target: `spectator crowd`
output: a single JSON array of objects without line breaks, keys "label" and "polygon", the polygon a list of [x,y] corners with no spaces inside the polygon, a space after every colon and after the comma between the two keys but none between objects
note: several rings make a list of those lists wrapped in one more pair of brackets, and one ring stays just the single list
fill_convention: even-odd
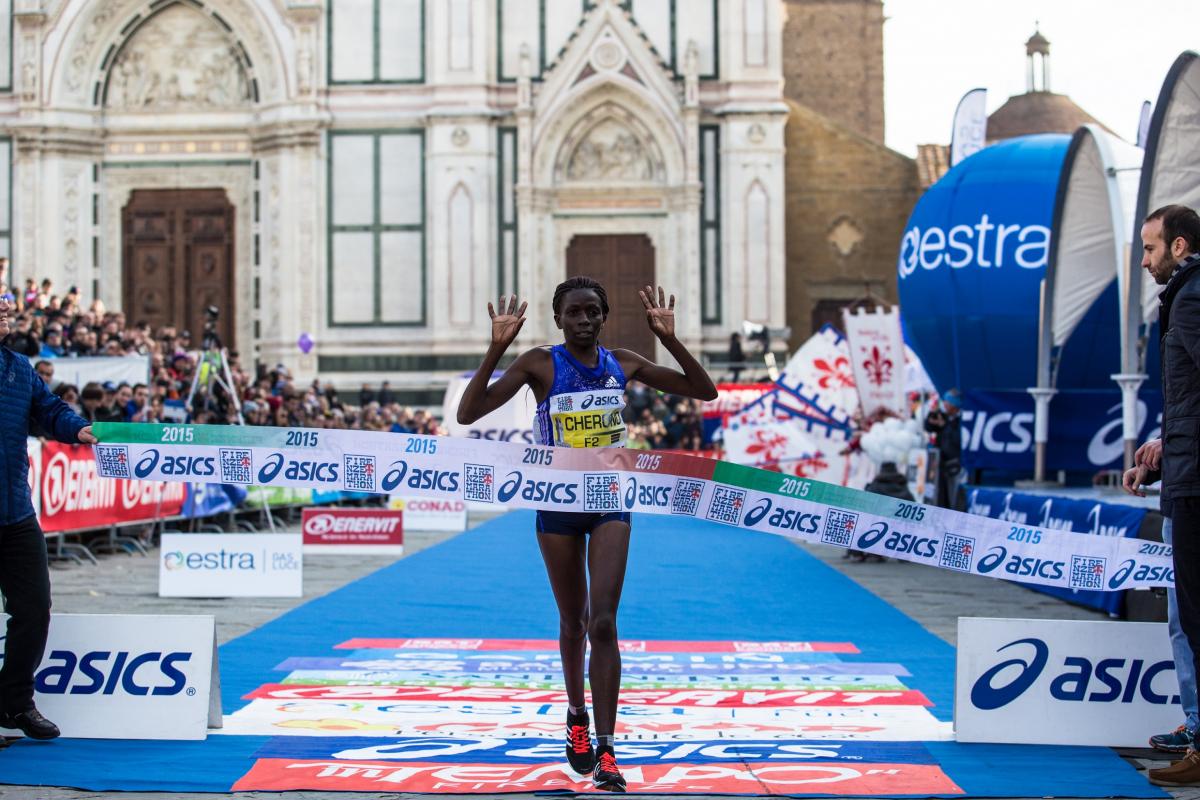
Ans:
[{"label": "spectator crowd", "polygon": [[[131,323],[123,312],[110,310],[98,299],[83,307],[77,286],[57,294],[51,280],[28,280],[18,294],[7,284],[7,259],[0,258],[0,297],[10,302],[13,331],[2,344],[34,360],[37,371],[56,394],[89,421],[128,422],[183,422],[189,413],[195,423],[345,429],[444,435],[440,421],[427,410],[403,406],[386,380],[377,390],[364,383],[356,398],[343,397],[332,384],[297,385],[285,366],[251,368],[243,364],[237,352],[229,352],[226,366],[218,355],[199,352],[200,339],[187,330],[171,326],[153,327],[140,319]],[[693,399],[663,395],[635,381],[627,387],[625,416],[629,448],[699,450],[709,447],[704,443],[701,404]],[[95,382],[79,386],[55,378],[55,364],[65,358],[136,355],[149,357],[149,383]],[[193,394],[194,382],[203,387]]]}]

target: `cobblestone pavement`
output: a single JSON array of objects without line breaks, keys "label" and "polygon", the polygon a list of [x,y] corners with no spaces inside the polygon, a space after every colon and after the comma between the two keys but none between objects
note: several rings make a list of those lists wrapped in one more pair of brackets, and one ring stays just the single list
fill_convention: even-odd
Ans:
[{"label": "cobblestone pavement", "polygon": [[[99,565],[51,566],[56,612],[117,613],[212,613],[216,618],[219,641],[225,642],[262,625],[301,603],[325,594],[394,562],[396,558],[376,557],[361,560],[335,556],[309,556],[305,558],[303,599],[241,599],[235,600],[162,599],[157,596],[157,557],[110,555],[101,557]],[[1066,619],[1101,619],[1107,616],[1001,581],[902,562],[861,563],[842,560],[840,550],[800,544],[806,551],[903,611],[943,640],[955,645],[958,616],[997,616]],[[121,793],[112,795],[68,789],[0,786],[0,798],[7,800],[92,800],[109,796],[127,800],[166,800],[164,793]],[[417,798],[425,795],[307,792],[284,793],[198,794],[169,794],[171,800],[218,800],[222,798],[285,798],[289,800],[365,800],[369,798]],[[406,556],[445,540],[449,535],[406,532]],[[1200,788],[1172,792],[1180,800],[1200,800]],[[1131,762],[1143,769],[1168,763],[1130,756]],[[504,795],[513,800],[534,800],[535,795]]]}]

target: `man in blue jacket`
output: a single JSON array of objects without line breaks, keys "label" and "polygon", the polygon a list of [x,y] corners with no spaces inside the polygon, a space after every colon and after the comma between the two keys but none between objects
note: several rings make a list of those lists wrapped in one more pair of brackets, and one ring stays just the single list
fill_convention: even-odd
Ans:
[{"label": "man in blue jacket", "polygon": [[[39,713],[34,704],[34,674],[42,659],[47,640],[50,618],[51,597],[46,542],[32,505],[28,476],[27,438],[32,419],[48,434],[62,443],[96,443],[90,424],[50,391],[26,358],[0,347],[0,466],[6,485],[0,489],[0,587],[9,617],[3,666],[0,670],[0,728],[18,729],[32,739],[52,739],[60,735],[57,727]],[[0,297],[0,339],[10,332],[8,302]]]}]

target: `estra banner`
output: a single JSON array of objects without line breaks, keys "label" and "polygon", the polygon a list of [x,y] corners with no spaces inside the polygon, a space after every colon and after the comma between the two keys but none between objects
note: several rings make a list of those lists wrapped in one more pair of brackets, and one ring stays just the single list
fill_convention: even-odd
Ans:
[{"label": "estra banner", "polygon": [[40,520],[43,530],[52,532],[105,527],[114,524],[176,516],[181,513],[186,493],[186,484],[130,479],[112,479],[99,477],[92,447],[47,441],[40,447],[40,468],[30,472],[39,478]]},{"label": "estra banner", "polygon": [[[390,554],[397,555],[403,553],[403,530],[405,523],[404,511],[394,510],[344,508],[305,508],[302,519],[303,551],[307,553],[348,554]],[[432,503],[453,501],[427,500]]]}]

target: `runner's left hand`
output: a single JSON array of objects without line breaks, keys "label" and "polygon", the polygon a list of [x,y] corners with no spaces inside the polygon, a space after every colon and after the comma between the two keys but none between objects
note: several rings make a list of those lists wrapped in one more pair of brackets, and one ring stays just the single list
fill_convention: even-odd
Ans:
[{"label": "runner's left hand", "polygon": [[674,314],[675,296],[670,294],[669,303],[662,287],[658,287],[657,298],[653,287],[648,285],[638,292],[646,311],[647,323],[653,333],[660,339],[670,338],[675,335],[675,325]]}]

